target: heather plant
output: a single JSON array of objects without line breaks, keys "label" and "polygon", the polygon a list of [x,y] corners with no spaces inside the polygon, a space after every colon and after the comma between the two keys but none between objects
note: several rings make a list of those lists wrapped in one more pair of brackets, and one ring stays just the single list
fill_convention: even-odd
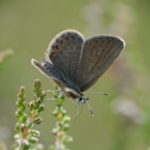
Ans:
[{"label": "heather plant", "polygon": [[[47,102],[46,97],[45,99],[47,91],[42,90],[41,88],[41,84],[40,80],[36,80],[34,83],[34,93],[33,100],[29,102],[27,101],[26,94],[26,90],[24,86],[21,86],[17,95],[16,108],[17,106],[16,114],[17,122],[15,126],[14,144],[12,148],[14,150],[44,150],[44,145],[39,143],[40,134],[39,130],[35,129],[35,125],[39,125],[41,124],[43,120],[41,115],[44,110],[45,110],[44,103]],[[51,150],[67,150],[67,142],[68,144],[71,140],[72,142],[72,137],[68,136],[67,132],[70,127],[69,122],[71,118],[68,115],[66,110],[64,109],[63,104],[65,100],[65,97],[59,92],[61,91],[56,89],[53,93],[54,93],[53,101],[54,102],[55,100],[55,108],[53,112],[53,115],[56,122],[56,125],[54,129],[53,127],[52,133],[55,137],[55,143],[48,148]]]}]

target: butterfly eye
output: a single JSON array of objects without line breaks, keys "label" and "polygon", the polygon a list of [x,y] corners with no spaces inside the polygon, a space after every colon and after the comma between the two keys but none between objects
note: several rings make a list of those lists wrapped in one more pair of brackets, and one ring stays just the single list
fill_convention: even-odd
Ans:
[{"label": "butterfly eye", "polygon": [[79,101],[82,101],[82,97],[81,98],[80,96]]},{"label": "butterfly eye", "polygon": [[82,104],[86,103],[89,99],[82,96],[83,97],[78,98],[78,103]]},{"label": "butterfly eye", "polygon": [[81,97],[78,99],[79,101],[80,102],[84,99]]}]

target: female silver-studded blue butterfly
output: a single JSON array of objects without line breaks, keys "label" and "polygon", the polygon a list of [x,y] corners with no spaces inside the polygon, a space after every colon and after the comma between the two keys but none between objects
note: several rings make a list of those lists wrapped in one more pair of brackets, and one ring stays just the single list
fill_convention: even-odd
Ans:
[{"label": "female silver-studded blue butterfly", "polygon": [[110,66],[122,51],[125,45],[123,40],[119,37],[106,35],[99,35],[95,36],[85,39],[78,31],[72,30],[66,30],[57,35],[52,41],[49,45],[48,49],[48,53],[46,54],[47,58],[41,63],[32,58],[32,64],[43,73],[49,77],[51,77],[56,84],[60,87],[65,95],[73,99],[77,99],[79,103],[85,103],[88,99],[84,97],[83,92],[92,86],[98,79]]}]

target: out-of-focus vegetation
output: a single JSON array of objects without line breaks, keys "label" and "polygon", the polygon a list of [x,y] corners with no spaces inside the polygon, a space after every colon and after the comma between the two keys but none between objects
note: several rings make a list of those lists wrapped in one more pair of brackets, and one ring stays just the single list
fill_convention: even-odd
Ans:
[{"label": "out-of-focus vegetation", "polygon": [[[5,63],[0,64],[0,78],[0,143],[6,143],[10,149],[14,132],[14,125],[16,121],[14,113],[15,111],[16,95],[18,88],[21,85],[28,87],[27,91],[28,99],[32,98],[32,84],[35,78],[40,78],[43,84],[43,88],[52,90],[55,86],[50,80],[41,74],[31,66],[30,61],[32,57],[41,59],[50,41],[55,35],[61,31],[69,28],[79,30],[86,37],[96,34],[114,34],[122,37],[126,42],[126,47],[124,51],[117,61],[112,66],[89,91],[109,92],[109,96],[104,96],[96,94],[89,94],[87,90],[86,95],[92,100],[90,100],[95,116],[93,117],[90,116],[86,105],[79,106],[70,99],[66,100],[64,104],[72,118],[71,127],[69,134],[73,136],[74,141],[68,146],[73,150],[77,149],[82,150],[105,150],[148,150],[150,143],[150,120],[149,116],[150,110],[150,103],[149,99],[150,95],[150,81],[149,77],[150,73],[150,63],[149,59],[150,53],[149,35],[150,31],[149,11],[150,1],[146,0],[141,1],[137,0],[96,0],[92,1],[88,0],[60,0],[62,1],[46,0],[40,1],[34,0],[30,1],[12,0],[0,0],[0,50],[11,48],[14,50],[13,56]],[[54,102],[49,102],[46,106],[46,110],[43,114],[43,123],[41,127],[37,127],[41,132],[41,142],[48,146],[54,142],[49,128],[53,129],[54,123],[52,120],[52,111],[54,108]],[[78,117],[75,116],[78,111],[81,111]],[[2,55],[2,51],[0,51],[0,59]]]},{"label": "out-of-focus vegetation", "polygon": [[0,51],[0,66],[2,66],[2,65],[5,61],[7,57],[13,54],[13,50],[11,49],[6,49],[2,51]]}]

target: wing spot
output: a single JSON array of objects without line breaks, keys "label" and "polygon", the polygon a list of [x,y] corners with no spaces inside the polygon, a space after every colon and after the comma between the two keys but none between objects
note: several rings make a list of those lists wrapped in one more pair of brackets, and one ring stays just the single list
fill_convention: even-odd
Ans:
[{"label": "wing spot", "polygon": [[53,51],[55,49],[55,45],[52,45],[51,49],[52,48]]},{"label": "wing spot", "polygon": [[54,52],[57,51],[57,52],[61,51],[60,47],[57,45],[53,45],[52,48],[52,55],[54,55]]},{"label": "wing spot", "polygon": [[61,37],[63,38],[61,39],[63,39],[67,36],[63,34]]},{"label": "wing spot", "polygon": [[62,50],[59,48],[55,50],[58,52],[60,52]]},{"label": "wing spot", "polygon": [[63,47],[64,43],[63,39],[60,40],[58,46],[59,44],[59,49],[58,47],[57,51],[60,51],[60,48]]},{"label": "wing spot", "polygon": [[67,37],[66,35],[65,40],[67,40],[68,42],[69,38],[68,35]]},{"label": "wing spot", "polygon": [[61,50],[58,46],[55,50],[56,52],[60,52]]},{"label": "wing spot", "polygon": [[49,66],[46,66],[46,69],[49,70]]},{"label": "wing spot", "polygon": [[56,56],[57,56],[55,52],[53,50],[50,56],[53,58]]},{"label": "wing spot", "polygon": [[55,49],[59,49],[58,44],[57,46],[56,44]]},{"label": "wing spot", "polygon": [[54,49],[58,52],[62,51],[61,50],[58,45],[56,45],[56,49]]},{"label": "wing spot", "polygon": [[57,41],[56,42],[58,43],[59,42],[59,38],[55,40]]},{"label": "wing spot", "polygon": [[70,34],[72,33],[68,32],[68,36],[72,35]]},{"label": "wing spot", "polygon": [[75,39],[75,38],[72,34],[71,37],[74,41]]},{"label": "wing spot", "polygon": [[63,40],[61,38],[60,43],[61,44],[63,44]]},{"label": "wing spot", "polygon": [[50,69],[47,63],[46,62],[43,66],[44,66],[44,69],[45,67],[48,71]]},{"label": "wing spot", "polygon": [[96,41],[93,45],[95,47],[102,47],[104,44],[104,42],[100,42]]}]

